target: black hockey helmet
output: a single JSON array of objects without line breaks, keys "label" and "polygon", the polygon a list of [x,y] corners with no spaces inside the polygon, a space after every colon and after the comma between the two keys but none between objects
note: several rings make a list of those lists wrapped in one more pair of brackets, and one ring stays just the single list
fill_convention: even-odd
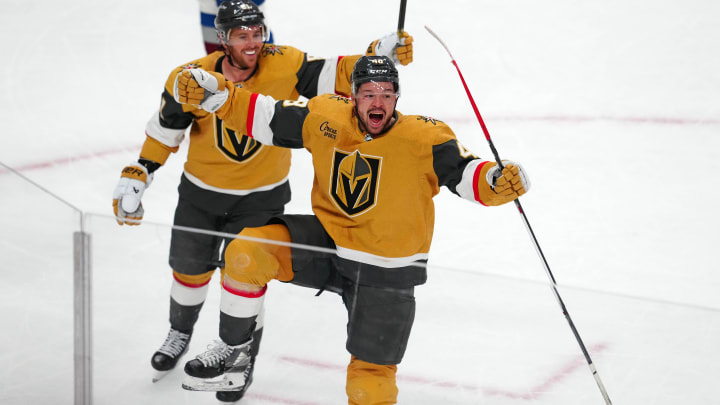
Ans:
[{"label": "black hockey helmet", "polygon": [[352,94],[356,93],[361,84],[368,82],[391,82],[394,86],[395,92],[399,94],[400,90],[399,83],[399,76],[398,71],[391,59],[386,56],[361,56],[355,64],[353,70],[351,77],[352,89]]},{"label": "black hockey helmet", "polygon": [[215,20],[215,28],[221,41],[226,42],[231,29],[239,27],[261,26],[263,29],[263,37],[265,40],[266,31],[264,23],[264,16],[256,4],[249,0],[228,0],[220,4]]}]

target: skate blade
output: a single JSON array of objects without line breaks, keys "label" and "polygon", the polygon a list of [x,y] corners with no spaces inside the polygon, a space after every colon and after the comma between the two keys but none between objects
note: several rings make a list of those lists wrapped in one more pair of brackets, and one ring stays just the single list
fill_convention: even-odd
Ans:
[{"label": "skate blade", "polygon": [[155,383],[159,381],[168,375],[171,370],[167,370],[165,371],[155,371],[155,373],[152,378],[152,382]]},{"label": "skate blade", "polygon": [[188,376],[182,383],[182,388],[186,390],[195,391],[238,391],[243,389],[245,384],[245,379],[242,373],[227,373],[215,379],[205,379]]}]

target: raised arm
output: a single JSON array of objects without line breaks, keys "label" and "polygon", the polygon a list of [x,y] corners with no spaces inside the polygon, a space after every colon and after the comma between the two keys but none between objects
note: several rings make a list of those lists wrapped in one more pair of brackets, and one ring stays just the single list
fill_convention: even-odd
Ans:
[{"label": "raised arm", "polygon": [[[361,55],[353,55],[328,58],[319,58],[308,56],[297,74],[298,80],[296,88],[301,95],[308,98],[327,93],[349,96],[351,92],[350,78],[355,64]],[[405,66],[413,61],[413,37],[403,30],[399,35],[396,31],[371,42],[364,54],[368,56],[374,55],[387,56]]]},{"label": "raised arm", "polygon": [[262,144],[291,148],[303,148],[302,130],[304,121],[309,112],[306,101],[288,100],[275,101],[272,97],[250,92],[227,81],[218,73],[206,71],[202,69],[185,69],[177,75],[174,88],[175,98],[179,103],[195,105],[209,112],[214,113],[231,127],[243,130],[244,134],[255,139]]},{"label": "raised arm", "polygon": [[505,168],[501,171],[496,162],[488,161],[477,157],[460,143],[449,128],[443,124],[438,123],[434,130],[437,142],[433,147],[433,169],[438,179],[438,185],[447,187],[454,193],[466,199],[488,206],[496,206],[511,202],[527,192],[530,187],[528,176],[520,164],[510,161],[503,161]]}]

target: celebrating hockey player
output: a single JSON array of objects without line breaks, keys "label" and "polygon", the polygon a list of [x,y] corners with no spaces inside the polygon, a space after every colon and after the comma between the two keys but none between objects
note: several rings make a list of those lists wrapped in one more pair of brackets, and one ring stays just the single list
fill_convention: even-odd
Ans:
[{"label": "celebrating hockey player", "polygon": [[[323,59],[311,58],[294,47],[265,44],[267,33],[262,14],[250,0],[231,0],[221,4],[214,24],[223,49],[174,69],[166,82],[159,111],[153,115],[146,127],[146,138],[138,160],[125,167],[113,195],[113,207],[118,224],[137,225],[142,220],[144,211],[141,200],[155,173],[178,148],[189,126],[189,150],[178,189],[179,197],[174,219],[175,226],[236,234],[245,227],[264,225],[269,218],[283,213],[285,204],[291,199],[288,178],[291,155],[288,149],[262,145],[244,134],[246,130],[228,124],[213,114],[175,101],[174,81],[178,72],[190,68],[202,68],[247,89],[285,99],[296,99],[301,95],[309,98],[327,92],[349,94],[351,69],[360,55]],[[172,232],[169,260],[173,278],[170,295],[169,330],[166,340],[151,359],[152,366],[160,375],[174,368],[186,350],[208,290],[208,284],[222,257],[218,252],[224,241],[219,237],[175,228]],[[243,343],[248,336],[236,337],[235,330],[244,330],[254,325],[252,360],[244,372],[251,376],[262,333],[262,315],[257,319],[237,318],[230,308],[237,291],[223,287],[221,294],[220,336],[230,345]],[[399,40],[396,32],[373,42],[369,53],[397,56],[404,65],[412,61],[412,37],[406,34]],[[220,401],[233,402],[242,397],[247,384],[234,392],[217,394]]]},{"label": "celebrating hockey player", "polygon": [[[220,4],[224,1],[221,0],[198,0],[200,15],[201,30],[205,49],[208,55],[220,49],[220,41],[215,30],[214,22],[217,15]],[[265,0],[251,0],[258,6],[259,10],[264,13]],[[268,31],[268,38],[265,43],[273,43],[273,33],[267,26],[267,17],[264,22]]]},{"label": "celebrating hockey player", "polygon": [[[459,143],[451,129],[441,121],[425,116],[403,115],[395,109],[400,92],[398,73],[392,61],[385,56],[363,56],[355,64],[351,79],[351,98],[328,94],[312,98],[308,103],[281,101],[231,86],[220,75],[195,69],[178,73],[176,98],[181,102],[199,105],[259,142],[288,148],[305,148],[311,152],[315,175],[311,198],[314,215],[281,215],[273,217],[266,226],[244,229],[225,251],[224,285],[236,293],[233,305],[237,316],[255,319],[262,304],[267,283],[273,279],[335,292],[341,295],[348,312],[346,348],[351,355],[347,372],[346,391],[350,405],[394,404],[397,400],[396,370],[405,352],[415,313],[414,287],[426,282],[426,267],[434,225],[433,198],[443,185],[459,196],[486,206],[495,206],[513,201],[529,189],[528,178],[520,165],[506,160],[502,171],[496,163],[477,158]],[[240,372],[248,361],[252,343],[251,326],[224,335],[228,349],[213,362],[193,360],[186,364],[186,371],[192,378],[185,383],[190,388],[214,384],[216,389],[228,389],[243,382]],[[257,238],[334,249],[334,254],[269,243],[257,242]],[[223,375],[224,386],[209,381]]]}]

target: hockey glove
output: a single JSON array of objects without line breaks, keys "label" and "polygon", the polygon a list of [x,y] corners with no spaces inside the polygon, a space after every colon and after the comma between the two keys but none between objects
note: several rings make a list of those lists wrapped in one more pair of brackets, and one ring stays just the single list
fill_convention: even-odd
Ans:
[{"label": "hockey glove", "polygon": [[196,105],[208,112],[214,112],[222,106],[227,99],[229,93],[226,87],[226,81],[222,74],[214,72],[209,72],[199,69],[186,69],[177,74],[174,83],[174,98],[178,103]]},{"label": "hockey glove", "polygon": [[380,56],[386,56],[392,59],[395,63],[399,63],[403,65],[407,65],[413,61],[413,51],[412,47],[413,37],[404,31],[392,33],[372,42],[368,47],[366,52],[366,56],[371,56],[375,55]]},{"label": "hockey glove", "polygon": [[513,201],[528,191],[530,187],[529,179],[521,165],[511,161],[503,160],[504,169],[501,171],[495,162],[488,162],[483,165],[479,174],[477,188],[479,200],[483,205],[492,206],[498,206]]},{"label": "hockey glove", "polygon": [[113,208],[116,219],[119,225],[139,225],[143,217],[144,211],[142,206],[141,199],[145,190],[149,186],[152,181],[153,177],[144,166],[138,163],[132,163],[123,169],[120,179],[113,193]]}]

